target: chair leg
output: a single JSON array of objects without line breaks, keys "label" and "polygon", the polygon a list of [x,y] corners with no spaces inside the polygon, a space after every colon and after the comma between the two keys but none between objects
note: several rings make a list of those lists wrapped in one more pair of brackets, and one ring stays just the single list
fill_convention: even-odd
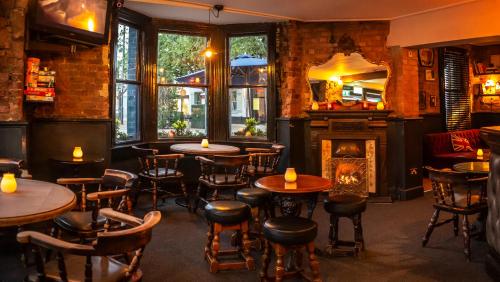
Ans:
[{"label": "chair leg", "polygon": [[197,189],[196,197],[195,197],[192,209],[195,214],[199,206],[200,199],[202,195],[202,187],[201,183],[199,183]]},{"label": "chair leg", "polygon": [[157,183],[156,181],[152,181],[152,183],[153,189],[152,194],[153,210],[156,211],[157,209],[157,189],[158,191],[157,187]]},{"label": "chair leg", "polygon": [[458,214],[454,214],[453,217],[453,227],[455,236],[458,236],[459,232],[459,218]]},{"label": "chair leg", "polygon": [[432,216],[426,232],[422,240],[422,246],[425,247],[430,238],[436,223],[439,217],[440,210],[436,208]]},{"label": "chair leg", "polygon": [[135,207],[137,205],[139,196],[141,191],[142,182],[140,178],[139,179],[135,187],[135,191],[133,203],[133,207]]},{"label": "chair leg", "polygon": [[464,253],[467,259],[467,261],[470,261],[471,254],[470,243],[470,231],[468,217],[467,215],[464,215],[462,227],[463,228],[464,246]]},{"label": "chair leg", "polygon": [[179,181],[181,188],[183,194],[185,198],[188,210],[190,212],[192,209],[191,200],[190,202],[189,197],[186,186],[184,182],[181,177],[181,180],[180,178]]},{"label": "chair leg", "polygon": [[270,259],[270,244],[266,239],[264,242],[264,252],[262,258],[262,268],[260,272],[260,277],[261,281],[267,281],[268,279],[268,271]]},{"label": "chair leg", "polygon": [[285,271],[284,259],[285,249],[282,245],[278,244],[275,244],[274,248],[275,250],[276,256],[275,277],[275,281],[277,282],[282,281],[284,277]]},{"label": "chair leg", "polygon": [[315,249],[314,244],[313,242],[309,242],[307,245],[307,249],[309,261],[309,264],[312,272],[313,278],[312,282],[313,281],[316,282],[320,282],[321,280],[320,276],[319,263],[315,255]]}]

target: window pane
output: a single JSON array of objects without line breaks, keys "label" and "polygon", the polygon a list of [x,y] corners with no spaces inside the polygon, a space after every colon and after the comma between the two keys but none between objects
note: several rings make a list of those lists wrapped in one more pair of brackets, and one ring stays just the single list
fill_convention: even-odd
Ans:
[{"label": "window pane", "polygon": [[158,83],[163,84],[172,84],[176,83],[189,84],[206,84],[205,67],[205,61],[203,56],[201,56],[201,52],[205,49],[207,40],[206,37],[167,33],[158,33],[158,58],[157,65]]},{"label": "window pane", "polygon": [[267,36],[263,35],[255,36],[231,37],[230,42],[231,83],[233,85],[267,85]]},{"label": "window pane", "polygon": [[229,88],[230,104],[230,128],[232,136],[261,137],[266,137],[267,133],[267,89],[263,87],[257,88]]},{"label": "window pane", "polygon": [[138,46],[138,30],[132,27],[123,24],[119,24],[118,28],[115,65],[116,71],[116,79],[127,80],[137,80],[137,68]]},{"label": "window pane", "polygon": [[207,88],[163,86],[158,87],[158,88],[158,135],[160,138],[175,137],[189,137],[206,136],[206,116]]},{"label": "window pane", "polygon": [[138,86],[133,84],[117,83],[116,86],[115,100],[116,136],[116,142],[120,142],[134,140],[139,140],[139,120],[138,116],[139,110],[139,94],[139,90]]}]

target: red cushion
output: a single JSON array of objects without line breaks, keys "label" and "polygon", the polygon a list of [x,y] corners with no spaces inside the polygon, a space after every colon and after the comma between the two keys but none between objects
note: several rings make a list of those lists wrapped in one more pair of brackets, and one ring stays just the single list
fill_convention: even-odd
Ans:
[{"label": "red cushion", "polygon": [[483,148],[480,137],[479,129],[472,129],[470,130],[465,130],[449,132],[428,134],[424,136],[425,153],[430,156],[432,156],[444,153],[450,153],[454,152],[451,141],[451,135],[452,133],[460,137],[464,137],[468,139],[472,149]]},{"label": "red cushion", "polygon": [[468,139],[464,137],[461,137],[455,134],[451,134],[451,141],[453,149],[455,152],[459,152],[474,151],[472,148]]}]

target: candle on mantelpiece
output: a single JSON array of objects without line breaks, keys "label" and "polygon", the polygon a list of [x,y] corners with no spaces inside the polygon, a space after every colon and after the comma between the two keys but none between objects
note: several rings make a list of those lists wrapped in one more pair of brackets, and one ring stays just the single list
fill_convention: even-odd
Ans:
[{"label": "candle on mantelpiece", "polygon": [[297,178],[297,176],[296,172],[294,168],[287,168],[285,173],[284,178],[286,182],[291,183],[296,182]]},{"label": "candle on mantelpiece", "polygon": [[203,148],[208,148],[209,146],[209,144],[208,139],[202,139],[201,146]]},{"label": "candle on mantelpiece", "polygon": [[1,191],[5,193],[12,193],[16,191],[17,187],[15,176],[13,173],[4,173],[1,181],[0,184]]},{"label": "candle on mantelpiece", "polygon": [[482,149],[480,147],[477,151],[477,157],[478,159],[482,159],[484,155],[484,153]]},{"label": "candle on mantelpiece", "polygon": [[315,111],[319,109],[319,105],[317,101],[313,101],[311,108],[311,109]]},{"label": "candle on mantelpiece", "polygon": [[385,106],[383,102],[378,102],[376,106],[377,110],[384,110]]}]

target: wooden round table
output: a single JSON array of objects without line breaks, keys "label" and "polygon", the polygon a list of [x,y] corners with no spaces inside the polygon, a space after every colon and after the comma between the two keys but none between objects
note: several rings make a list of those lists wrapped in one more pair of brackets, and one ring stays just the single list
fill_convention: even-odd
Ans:
[{"label": "wooden round table", "polygon": [[203,148],[200,143],[182,143],[178,144],[175,144],[170,147],[170,150],[174,152],[187,154],[194,155],[209,155],[207,156],[216,155],[227,155],[236,154],[240,153],[240,149],[234,146],[217,144],[209,144],[209,148]]},{"label": "wooden round table", "polygon": [[17,183],[17,190],[13,193],[6,193],[0,192],[0,227],[17,226],[48,220],[56,217],[74,208],[77,202],[75,193],[63,186],[52,183],[40,181],[23,179],[16,179]]},{"label": "wooden round table", "polygon": [[463,172],[474,174],[488,174],[490,170],[489,167],[489,162],[485,162],[483,161],[481,162],[468,162],[458,163],[454,165],[453,166],[454,171]]},{"label": "wooden round table", "polygon": [[299,174],[296,183],[286,183],[283,175],[277,175],[269,176],[258,179],[255,183],[256,187],[270,191],[279,198],[280,207],[283,215],[291,215],[298,216],[300,213],[300,206],[299,201],[305,201],[307,204],[307,213],[308,218],[312,218],[312,215],[316,206],[318,195],[322,192],[331,189],[332,185],[331,180],[320,177],[319,176]]}]

